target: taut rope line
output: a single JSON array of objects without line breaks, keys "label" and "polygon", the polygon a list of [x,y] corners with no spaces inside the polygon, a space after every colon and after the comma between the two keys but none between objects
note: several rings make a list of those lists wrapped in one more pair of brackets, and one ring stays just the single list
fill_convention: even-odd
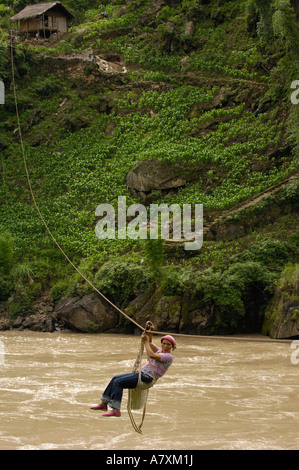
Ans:
[{"label": "taut rope line", "polygon": [[[30,179],[25,155],[22,132],[21,128],[19,115],[15,81],[14,68],[13,48],[12,31],[10,31],[11,66],[12,72],[12,81],[15,105],[18,130],[24,166],[25,170],[30,193],[34,204],[37,211],[47,231],[58,248],[66,259],[83,279],[108,303],[128,320],[135,324],[140,329],[144,332],[144,328],[114,304],[96,288],[93,284],[74,264],[62,248],[50,230],[38,206],[32,187]],[[175,333],[170,333],[174,336],[178,336],[192,338],[215,339],[220,339],[236,341],[270,342],[290,343],[293,340],[287,340],[255,338],[248,338],[224,336],[216,336],[194,335]],[[169,334],[166,332],[154,331],[151,333],[158,335],[164,335]]]}]

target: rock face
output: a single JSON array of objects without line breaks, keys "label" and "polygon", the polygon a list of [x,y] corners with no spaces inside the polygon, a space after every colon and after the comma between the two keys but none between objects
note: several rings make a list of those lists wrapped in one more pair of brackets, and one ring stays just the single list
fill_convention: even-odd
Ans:
[{"label": "rock face", "polygon": [[33,331],[51,332],[55,331],[55,317],[53,314],[54,310],[54,306],[53,302],[46,293],[42,298],[35,302],[31,313],[25,317],[20,315],[15,319],[12,326],[15,328],[20,330],[29,329]]},{"label": "rock face", "polygon": [[270,310],[272,311],[272,316],[266,318],[265,323],[263,328],[263,332],[271,337],[277,339],[290,338],[299,337],[299,301],[277,302],[277,300],[272,303]]},{"label": "rock face", "polygon": [[114,329],[119,322],[119,317],[117,312],[111,308],[109,304],[96,293],[92,293],[84,296],[85,297],[64,298],[58,303],[55,309],[56,320],[65,327],[82,332],[94,332],[96,331],[103,332]]},{"label": "rock face", "polygon": [[186,181],[175,173],[175,172],[171,166],[165,163],[154,160],[143,160],[134,165],[132,169],[128,173],[126,182],[129,190],[135,195],[140,196],[143,203],[153,191],[162,191],[165,193],[185,185]]},{"label": "rock face", "polygon": [[[115,309],[106,301],[95,292],[82,297],[64,298],[55,306],[44,299],[37,304],[35,310],[25,317],[19,316],[11,326],[8,320],[1,325],[0,329],[8,329],[12,326],[20,330],[29,329],[35,331],[51,332],[66,329],[87,333],[95,332],[100,333],[115,333],[132,334],[137,327]],[[155,324],[156,330],[197,335],[219,335],[235,333],[226,328],[216,326],[219,313],[215,305],[187,295],[165,295],[162,289],[153,285],[150,289],[138,296],[128,304],[120,307],[125,313],[143,327],[149,319]],[[282,291],[275,295],[270,303],[266,312],[262,333],[276,339],[299,337],[299,298],[286,299]],[[258,324],[256,316],[258,303],[254,303],[251,310],[247,304],[247,321],[238,331],[242,333],[255,332]]]},{"label": "rock face", "polygon": [[179,332],[188,334],[212,334],[215,319],[213,306],[206,305],[195,301],[190,303],[190,299],[178,296],[166,296],[161,293],[160,289],[152,289],[134,299],[126,309],[126,314],[135,319],[141,326],[145,325],[146,321],[150,320],[155,324],[156,330],[160,331]]},{"label": "rock face", "polygon": [[[158,331],[177,332],[185,334],[214,335],[232,334],[232,331],[216,328],[217,311],[214,305],[205,303],[199,300],[187,298],[183,296],[165,296],[159,288],[152,288],[132,301],[121,309],[143,327],[148,319],[153,322]],[[56,330],[69,329],[75,331],[87,333],[95,332],[100,333],[110,332],[115,333],[132,334],[136,328],[134,324],[128,320],[113,308],[95,292],[82,297],[64,298],[58,303],[53,311],[37,311],[25,317],[19,316],[13,323],[12,327],[21,330],[28,329],[36,331],[52,332]],[[279,313],[265,319],[262,333],[274,339],[293,338],[299,336],[299,301],[291,301],[279,304]],[[10,329],[9,321],[6,325],[0,325],[0,329]],[[253,332],[249,324],[249,329],[242,332]],[[271,311],[276,311],[272,302]]]},{"label": "rock face", "polygon": [[[177,332],[187,334],[210,335],[234,334],[229,328],[215,327],[218,314],[216,307],[210,303],[206,303],[199,299],[176,295],[166,296],[160,288],[153,286],[149,290],[137,297],[121,310],[143,327],[148,319],[152,321],[158,331]],[[83,332],[102,332],[127,333],[132,334],[137,327],[114,309],[96,293],[92,293],[83,297],[66,298],[61,300],[55,309],[56,320],[61,327]],[[271,322],[271,331],[264,331],[264,334],[268,334],[273,338],[289,338],[299,335],[299,301],[286,303],[283,308],[281,317],[275,322]],[[250,317],[243,327],[240,326],[239,332],[244,333],[257,332],[254,328],[257,324],[256,319],[250,324]]]},{"label": "rock face", "polygon": [[263,334],[268,334],[273,338],[290,338],[299,337],[299,264],[295,264],[293,265],[287,265],[281,275],[281,277],[277,283],[274,295],[266,310],[264,322],[262,330]]},{"label": "rock face", "polygon": [[277,338],[289,338],[299,336],[299,301],[295,302],[288,302],[284,304],[283,309],[283,319],[280,320],[277,330]]}]

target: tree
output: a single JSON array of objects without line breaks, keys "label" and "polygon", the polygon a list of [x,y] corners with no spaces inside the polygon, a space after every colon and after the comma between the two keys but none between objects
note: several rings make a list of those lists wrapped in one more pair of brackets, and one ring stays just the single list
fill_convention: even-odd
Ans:
[{"label": "tree", "polygon": [[255,31],[263,43],[268,43],[275,38],[285,43],[288,50],[298,50],[298,36],[296,18],[294,9],[289,0],[250,0],[247,7],[247,29],[252,32]]},{"label": "tree", "polygon": [[298,51],[299,44],[298,40],[298,36],[296,18],[294,10],[289,1],[290,0],[276,0],[275,5],[275,10],[272,17],[272,23],[273,31],[276,37],[285,42],[286,45],[289,51],[290,50]]}]

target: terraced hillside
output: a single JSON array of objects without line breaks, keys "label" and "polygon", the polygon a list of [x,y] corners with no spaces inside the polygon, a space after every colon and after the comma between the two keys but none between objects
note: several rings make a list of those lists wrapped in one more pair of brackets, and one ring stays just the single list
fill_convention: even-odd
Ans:
[{"label": "terraced hillside", "polygon": [[[32,203],[26,179],[16,119],[10,67],[10,50],[12,45],[16,78],[16,91],[26,158],[33,189],[41,211],[48,225],[63,248],[91,279],[96,280],[107,295],[116,288],[120,293],[114,300],[122,306],[155,282],[172,295],[202,289],[202,278],[217,276],[234,266],[248,273],[246,287],[230,282],[231,295],[222,303],[212,279],[206,299],[219,307],[219,323],[233,329],[234,321],[222,315],[235,300],[236,293],[248,303],[249,284],[259,284],[264,293],[255,307],[264,310],[273,292],[274,283],[287,264],[298,262],[298,112],[290,97],[290,87],[298,73],[297,24],[292,2],[266,2],[268,10],[264,11],[259,1],[228,1],[169,2],[148,0],[106,4],[107,19],[97,21],[97,9],[81,12],[83,23],[74,25],[68,35],[58,41],[14,38],[12,44],[3,27],[1,53],[2,74],[6,87],[6,105],[1,110],[1,161],[0,216],[1,246],[4,267],[1,273],[1,299],[13,317],[30,312],[34,300],[46,292],[56,301],[62,296],[88,292],[88,287],[80,280],[53,245]],[[153,241],[135,240],[99,240],[95,235],[95,208],[102,203],[117,205],[118,196],[127,196],[127,205],[142,202],[140,194],[128,191],[126,178],[132,166],[143,160],[164,162],[186,183],[173,191],[154,190],[146,196],[154,203],[203,204],[205,232],[203,247],[197,252],[185,252],[179,243],[169,242],[163,247]],[[261,278],[255,280],[248,262],[252,259],[259,264]],[[98,273],[106,267],[107,282],[99,281]],[[122,297],[121,292],[126,284],[131,286]],[[73,2],[64,2],[71,8]]]}]

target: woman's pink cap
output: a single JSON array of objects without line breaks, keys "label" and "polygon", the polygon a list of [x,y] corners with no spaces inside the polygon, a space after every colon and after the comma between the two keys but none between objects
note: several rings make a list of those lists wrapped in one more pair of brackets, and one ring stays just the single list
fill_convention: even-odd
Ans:
[{"label": "woman's pink cap", "polygon": [[165,335],[167,336],[163,336],[161,339],[161,343],[163,339],[165,339],[171,342],[173,346],[173,350],[176,349],[176,342],[174,338],[170,335]]}]

